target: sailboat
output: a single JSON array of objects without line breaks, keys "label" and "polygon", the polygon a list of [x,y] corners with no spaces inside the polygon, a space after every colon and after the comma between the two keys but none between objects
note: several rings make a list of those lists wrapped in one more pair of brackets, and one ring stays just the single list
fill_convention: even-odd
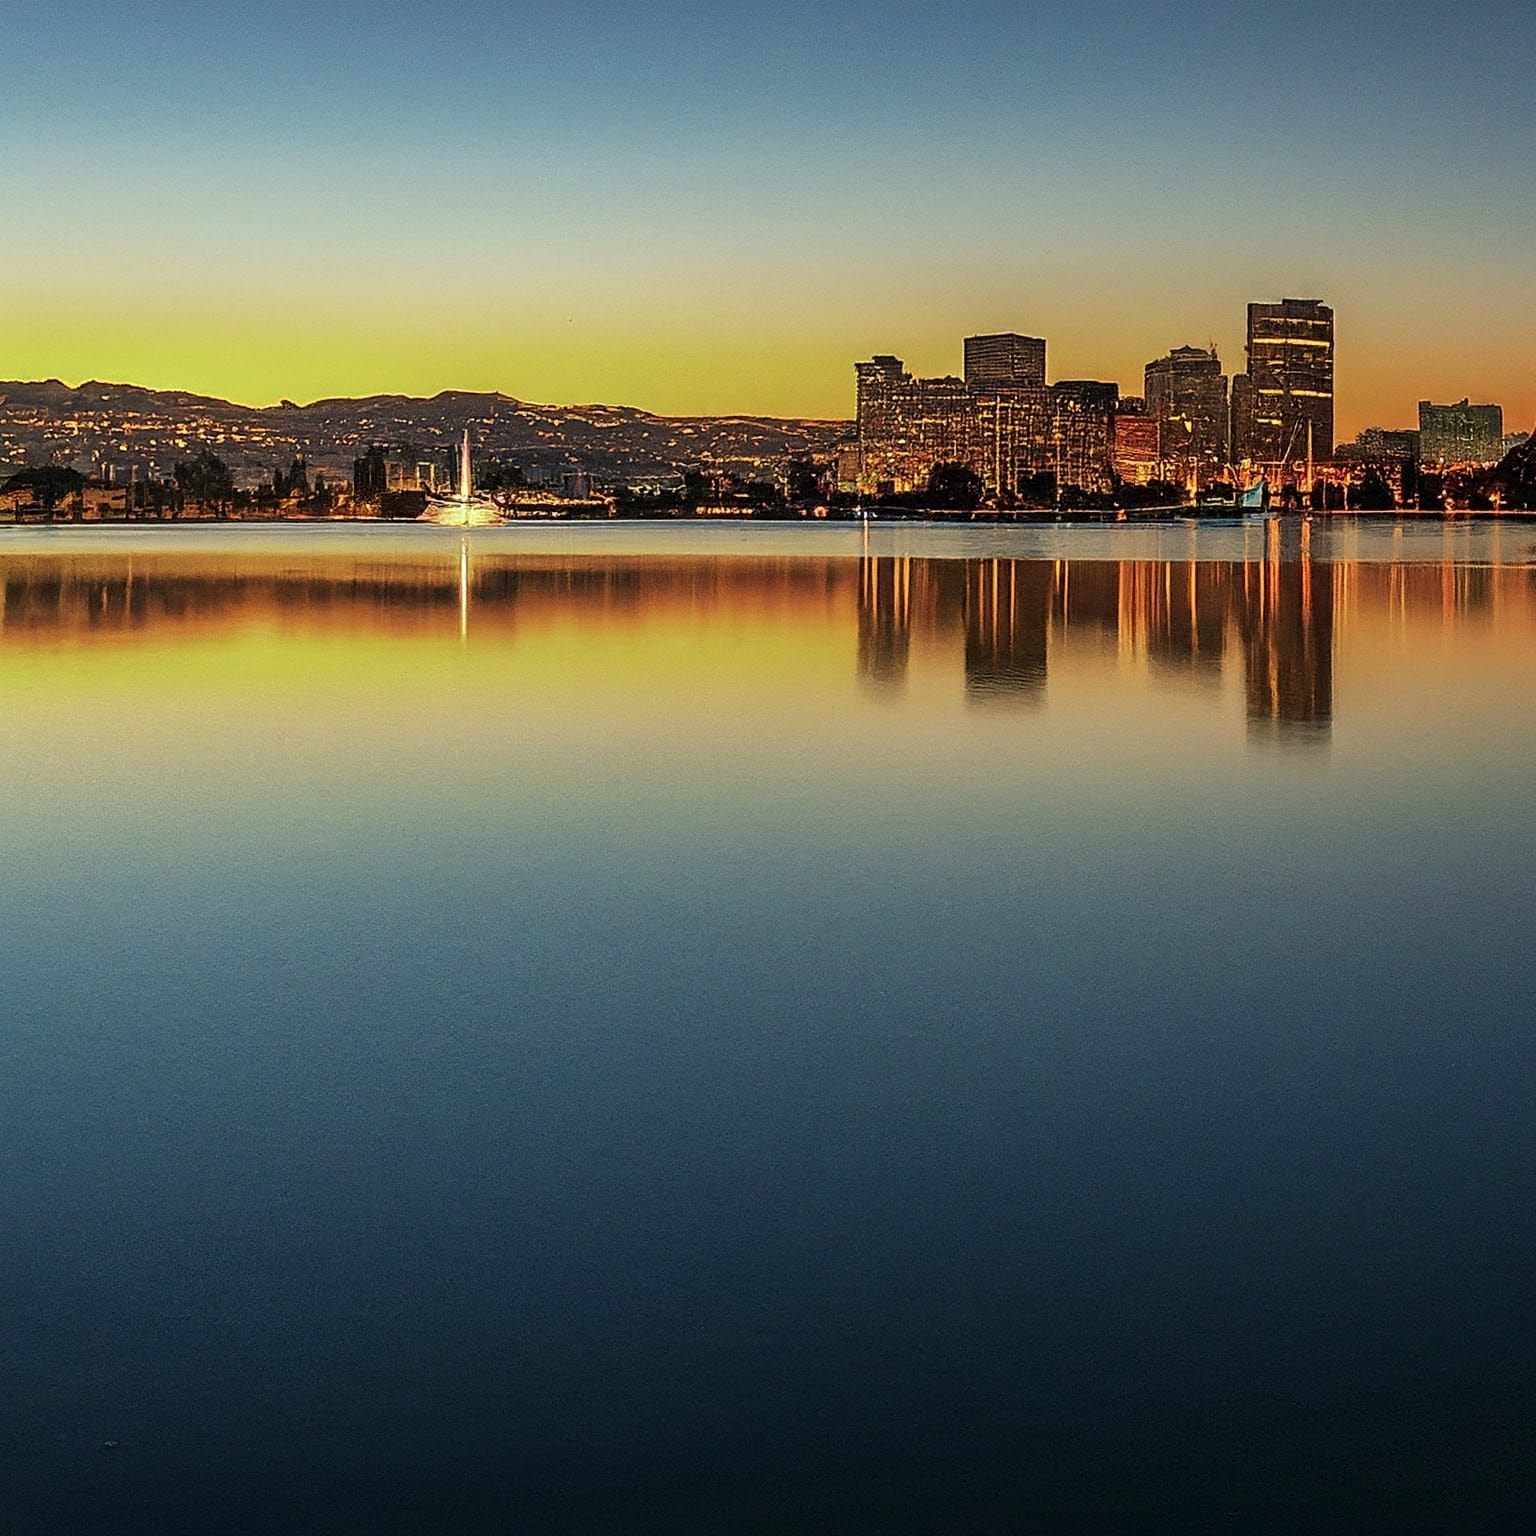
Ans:
[{"label": "sailboat", "polygon": [[456,496],[432,497],[426,509],[417,520],[445,526],[464,527],[490,526],[506,523],[507,519],[495,502],[486,496],[474,496],[470,436],[466,426],[460,450],[459,483]]}]

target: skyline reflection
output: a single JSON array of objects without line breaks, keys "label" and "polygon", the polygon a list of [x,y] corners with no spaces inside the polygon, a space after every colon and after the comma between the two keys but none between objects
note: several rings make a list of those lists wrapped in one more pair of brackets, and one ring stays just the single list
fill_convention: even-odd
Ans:
[{"label": "skyline reflection", "polygon": [[975,707],[1009,701],[1045,706],[1069,657],[1074,675],[1142,667],[1152,687],[1192,687],[1220,698],[1225,678],[1239,679],[1250,739],[1326,742],[1334,723],[1336,658],[1360,635],[1440,632],[1475,623],[1536,630],[1536,571],[1531,567],[1315,559],[1305,541],[1274,537],[1259,560],[958,559],[869,554],[859,558],[481,554],[466,543],[412,557],[371,560],[321,554],[243,561],[160,552],[136,559],[94,554],[25,554],[0,563],[0,648],[205,639],[245,626],[506,644],[523,634],[576,623],[599,629],[729,613],[773,635],[849,624],[858,680],[876,699],[900,697],[913,674],[958,666],[963,699]]}]

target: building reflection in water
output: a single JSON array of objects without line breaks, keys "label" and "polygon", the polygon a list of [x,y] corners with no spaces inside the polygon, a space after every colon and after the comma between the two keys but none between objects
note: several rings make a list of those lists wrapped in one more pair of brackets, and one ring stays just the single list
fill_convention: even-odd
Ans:
[{"label": "building reflection in water", "polygon": [[1054,565],[1048,562],[992,559],[965,562],[965,683],[967,696],[978,703],[1007,700],[1042,701],[1046,683],[1050,620],[1054,587]]},{"label": "building reflection in water", "polygon": [[1053,655],[1069,641],[1098,638],[1100,646],[1073,645],[1073,665],[1144,666],[1151,682],[1220,689],[1229,661],[1241,666],[1245,715],[1254,741],[1327,741],[1334,713],[1334,652],[1341,627],[1361,621],[1403,628],[1536,620],[1531,567],[1460,562],[1336,563],[1314,560],[1307,528],[1269,526],[1260,558],[1236,562],[943,559],[884,556],[861,559],[481,553],[457,542],[432,558],[323,556],[291,551],[282,558],[24,554],[0,558],[0,641],[91,644],[103,636],[163,639],[257,622],[506,642],[526,623],[633,624],[664,613],[714,614],[791,629],[854,619],[857,677],[878,694],[894,696],[916,662],[951,657],[962,666],[964,698],[976,704],[1046,700]]},{"label": "building reflection in water", "polygon": [[905,683],[910,656],[911,636],[912,559],[905,557],[864,557],[859,562],[858,617],[858,671],[860,679],[877,689],[891,689]]},{"label": "building reflection in water", "polygon": [[1287,532],[1276,522],[1267,525],[1265,558],[1242,565],[1237,621],[1244,648],[1246,706],[1251,738],[1298,745],[1327,742],[1333,711],[1334,566],[1317,564],[1311,559],[1309,525],[1296,530],[1301,547],[1290,553],[1281,547]]},{"label": "building reflection in water", "polygon": [[1229,653],[1241,647],[1248,717],[1254,728],[1325,740],[1332,716],[1334,566],[1314,564],[1307,549],[1284,552],[1277,546],[1259,562],[1053,561],[995,559],[951,561],[866,556],[859,564],[859,671],[867,681],[888,688],[906,675],[915,637],[963,645],[965,693],[972,702],[1045,699],[1052,645],[1074,634],[1098,634],[1112,641],[1119,657],[1145,661],[1151,674],[1219,690]]}]

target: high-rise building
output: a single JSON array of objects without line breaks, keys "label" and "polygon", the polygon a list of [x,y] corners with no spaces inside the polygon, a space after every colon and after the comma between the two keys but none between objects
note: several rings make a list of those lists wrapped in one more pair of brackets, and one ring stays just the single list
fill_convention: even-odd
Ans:
[{"label": "high-rise building", "polygon": [[1234,380],[1233,417],[1235,456],[1257,465],[1283,467],[1331,457],[1334,443],[1334,311],[1317,299],[1285,299],[1276,303],[1250,303],[1247,310],[1247,376],[1241,391]]},{"label": "high-rise building", "polygon": [[1184,345],[1145,365],[1146,414],[1156,425],[1160,478],[1197,488],[1220,477],[1228,461],[1228,384],[1215,351]]},{"label": "high-rise building", "polygon": [[866,492],[905,491],[923,488],[933,468],[940,463],[961,463],[979,472],[976,419],[971,392],[960,378],[914,378],[895,356],[881,355],[855,365],[857,382],[857,423],[860,452],[859,489]]},{"label": "high-rise building", "polygon": [[939,463],[962,463],[980,477],[986,492],[1011,505],[1023,481],[1037,488],[1043,475],[1059,489],[1071,486],[1093,493],[1109,490],[1113,482],[1113,422],[1119,386],[1089,379],[1044,386],[1044,340],[1011,335],[967,338],[965,345],[967,378],[914,378],[896,357],[884,354],[856,364],[857,394],[858,490],[864,494],[921,489]]},{"label": "high-rise building", "polygon": [[[432,492],[448,482],[439,464],[419,459],[409,448],[390,449],[375,444],[353,463],[353,492],[359,500],[375,499],[381,495],[412,491]],[[286,478],[289,487],[297,483],[291,476]],[[295,469],[299,468],[303,461],[296,461]]]},{"label": "high-rise building", "polygon": [[1119,399],[1114,416],[1112,463],[1115,474],[1125,483],[1144,486],[1160,476],[1161,462],[1158,425],[1147,412],[1145,398],[1132,396]]},{"label": "high-rise building", "polygon": [[1459,403],[1442,405],[1420,400],[1418,407],[1421,460],[1433,464],[1487,464],[1496,462],[1503,453],[1503,409],[1497,405],[1473,405],[1464,397]]},{"label": "high-rise building", "polygon": [[1107,492],[1113,483],[1114,418],[1119,399],[1118,384],[1094,380],[1059,381],[1048,390],[1051,402],[1051,464],[1059,488],[1070,486],[1093,493]]},{"label": "high-rise building", "polygon": [[964,341],[964,382],[973,389],[1020,388],[1043,388],[1046,380],[1046,343],[1044,339],[1009,333],[969,336]]},{"label": "high-rise building", "polygon": [[1046,388],[1005,387],[972,391],[973,408],[977,418],[980,455],[978,470],[987,493],[1008,502],[1018,491],[1021,482],[1053,469],[1051,443],[1053,410],[1050,396]]},{"label": "high-rise building", "polygon": [[856,363],[856,425],[859,439],[864,442],[877,441],[889,435],[900,385],[911,380],[900,359],[891,355],[876,355],[869,361]]}]

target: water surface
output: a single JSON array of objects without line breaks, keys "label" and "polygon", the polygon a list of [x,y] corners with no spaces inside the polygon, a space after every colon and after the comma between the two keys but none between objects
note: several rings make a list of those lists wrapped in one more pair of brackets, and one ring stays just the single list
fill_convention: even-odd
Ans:
[{"label": "water surface", "polygon": [[10,530],[0,534],[0,1167],[0,1528],[13,1533],[1516,1529],[1532,1504],[1532,1131],[1536,529],[1429,522],[1300,530],[680,528]]}]

